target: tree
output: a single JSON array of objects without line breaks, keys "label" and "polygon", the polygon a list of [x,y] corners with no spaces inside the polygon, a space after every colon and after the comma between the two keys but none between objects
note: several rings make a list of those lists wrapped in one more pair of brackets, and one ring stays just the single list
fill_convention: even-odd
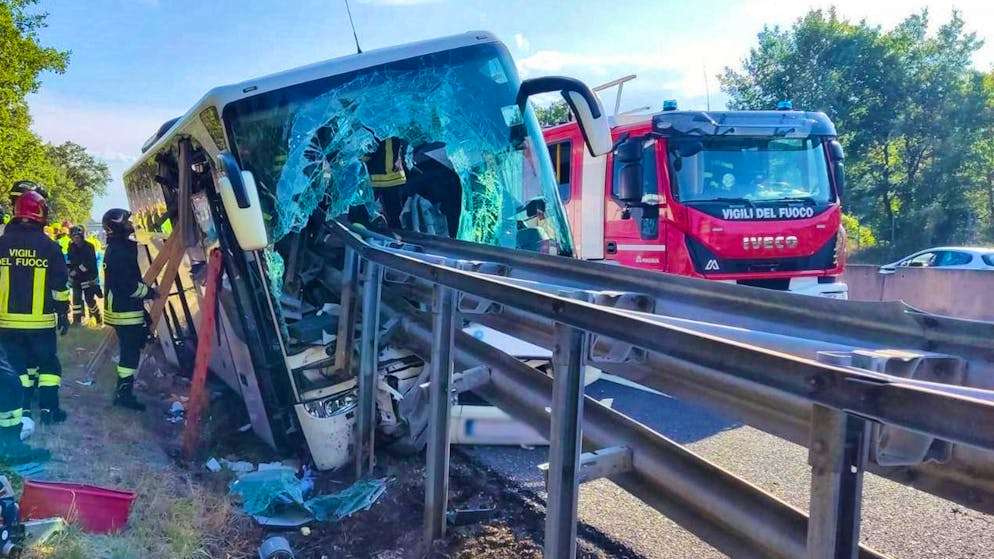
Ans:
[{"label": "tree", "polygon": [[534,108],[541,127],[549,127],[565,123],[571,121],[571,115],[569,107],[565,101],[560,100],[552,103],[546,106],[538,106]]},{"label": "tree", "polygon": [[68,219],[75,223],[82,223],[89,220],[94,197],[105,194],[111,177],[108,167],[105,163],[96,160],[81,146],[72,142],[66,142],[58,146],[46,146],[46,155],[55,167],[57,172],[50,203],[53,222]]},{"label": "tree", "polygon": [[972,154],[982,155],[974,146],[989,118],[983,77],[971,69],[972,56],[982,45],[956,12],[930,36],[927,10],[910,16],[893,29],[885,31],[864,21],[850,22],[832,10],[814,10],[797,20],[790,29],[764,28],[740,69],[726,68],[719,78],[735,109],[769,109],[780,99],[791,99],[796,107],[825,111],[836,124],[847,151],[848,189],[846,207],[863,225],[871,227],[877,239],[887,242],[891,251],[900,252],[925,245],[964,241],[971,234],[969,224],[979,210],[973,199],[977,186],[973,176],[962,173]]},{"label": "tree", "polygon": [[5,188],[14,181],[24,177],[31,177],[46,184],[55,178],[55,168],[47,161],[42,141],[30,131],[30,116],[25,98],[29,94],[37,91],[40,85],[39,76],[44,71],[64,72],[68,61],[69,53],[42,46],[37,35],[38,30],[44,27],[46,14],[32,14],[28,10],[37,0],[0,0],[0,188]]}]

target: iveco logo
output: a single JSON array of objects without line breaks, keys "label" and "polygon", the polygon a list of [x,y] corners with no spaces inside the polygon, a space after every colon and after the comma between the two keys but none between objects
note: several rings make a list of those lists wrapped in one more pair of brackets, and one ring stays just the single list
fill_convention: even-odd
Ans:
[{"label": "iveco logo", "polygon": [[796,248],[798,245],[798,238],[792,235],[790,236],[747,236],[743,237],[743,250],[777,249],[779,250]]}]

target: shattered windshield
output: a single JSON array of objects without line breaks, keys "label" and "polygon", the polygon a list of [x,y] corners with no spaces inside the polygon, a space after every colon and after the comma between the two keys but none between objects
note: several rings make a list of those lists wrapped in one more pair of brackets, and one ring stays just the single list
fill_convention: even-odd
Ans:
[{"label": "shattered windshield", "polygon": [[703,149],[692,155],[681,157],[678,151],[688,152],[675,140],[671,140],[669,159],[674,178],[674,195],[683,202],[741,199],[760,202],[793,199],[809,200],[818,203],[827,203],[833,199],[825,153],[820,138],[770,138],[725,137],[702,139]]},{"label": "shattered windshield", "polygon": [[243,168],[255,174],[273,242],[305,227],[315,217],[326,220],[347,215],[355,221],[368,221],[476,242],[567,255],[572,253],[571,241],[541,131],[530,107],[523,115],[514,102],[520,82],[505,48],[495,44],[483,44],[430,54],[288,87],[230,103],[224,110],[224,120]]}]

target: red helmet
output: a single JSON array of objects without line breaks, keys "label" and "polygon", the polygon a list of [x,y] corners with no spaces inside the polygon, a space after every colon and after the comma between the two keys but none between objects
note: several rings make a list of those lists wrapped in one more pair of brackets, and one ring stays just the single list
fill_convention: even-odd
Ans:
[{"label": "red helmet", "polygon": [[34,191],[28,191],[22,193],[18,198],[14,206],[14,219],[21,219],[41,224],[45,223],[47,218],[48,210],[45,198],[40,194]]}]

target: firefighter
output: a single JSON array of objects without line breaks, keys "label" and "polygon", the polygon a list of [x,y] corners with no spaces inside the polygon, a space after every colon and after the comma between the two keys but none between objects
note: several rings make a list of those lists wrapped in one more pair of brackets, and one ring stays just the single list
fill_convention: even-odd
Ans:
[{"label": "firefighter", "polygon": [[70,229],[71,243],[68,248],[69,274],[72,287],[72,314],[73,324],[78,325],[83,323],[84,313],[84,298],[90,316],[98,325],[102,322],[101,313],[96,299],[102,295],[98,281],[97,257],[95,246],[85,239],[85,231],[83,226],[77,225]]},{"label": "firefighter", "polygon": [[[45,188],[33,181],[27,180],[21,180],[14,183],[9,193],[9,197],[11,212],[13,210],[19,197],[24,193],[30,191],[38,193],[47,201],[48,196]],[[30,382],[26,384],[25,407],[29,411],[31,408],[31,402],[34,396],[34,390],[37,385],[38,377],[38,368],[36,363],[27,363],[27,372]],[[46,223],[43,227],[43,231],[49,239],[54,240],[54,230],[52,226],[47,224],[48,218],[48,208],[46,203],[44,219]]]},{"label": "firefighter", "polygon": [[382,204],[383,214],[390,228],[401,229],[400,216],[406,197],[406,190],[407,178],[405,166],[405,160],[407,148],[407,142],[399,138],[389,137],[379,143],[376,150],[366,158],[365,162],[375,197]]},{"label": "firefighter", "polygon": [[13,218],[0,239],[0,340],[13,366],[20,376],[23,390],[16,391],[21,398],[18,412],[30,415],[30,399],[34,384],[28,373],[28,365],[37,367],[37,382],[42,424],[62,423],[68,415],[59,405],[59,389],[61,382],[61,367],[57,354],[57,328],[63,336],[69,331],[68,308],[69,302],[68,271],[58,246],[44,235],[42,230],[47,212],[45,199],[37,192],[29,191],[20,195],[15,205]]},{"label": "firefighter", "polygon": [[137,260],[137,244],[132,238],[134,227],[130,220],[131,213],[123,209],[110,209],[103,215],[102,224],[107,236],[104,257],[104,278],[106,289],[104,304],[104,321],[115,329],[119,343],[118,378],[114,401],[115,405],[142,412],[146,407],[136,400],[133,392],[134,376],[139,363],[141,351],[147,337],[146,315],[143,302],[148,299],[157,299],[158,293],[143,283]]}]

